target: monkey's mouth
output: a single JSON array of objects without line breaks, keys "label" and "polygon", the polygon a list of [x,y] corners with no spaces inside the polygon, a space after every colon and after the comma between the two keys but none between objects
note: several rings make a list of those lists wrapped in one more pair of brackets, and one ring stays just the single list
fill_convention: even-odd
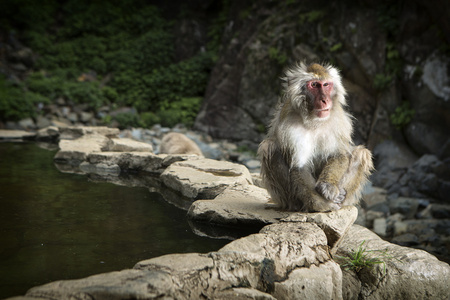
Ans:
[{"label": "monkey's mouth", "polygon": [[318,118],[325,118],[329,116],[330,114],[330,109],[332,108],[328,108],[324,109],[320,109],[316,110],[316,114]]}]

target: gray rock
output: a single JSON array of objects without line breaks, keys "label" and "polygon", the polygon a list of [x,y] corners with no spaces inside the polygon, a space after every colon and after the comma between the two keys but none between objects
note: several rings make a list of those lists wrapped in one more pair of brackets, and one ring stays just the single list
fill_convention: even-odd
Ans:
[{"label": "gray rock", "polygon": [[447,67],[450,62],[447,57],[440,57],[436,55],[433,55],[425,62],[422,77],[422,79],[424,82],[436,96],[445,99],[446,101],[450,100],[450,78],[447,72]]},{"label": "gray rock", "polygon": [[[322,247],[326,244],[326,237],[316,225],[308,223],[294,223],[275,224],[264,228],[261,233],[242,238],[230,243],[218,251],[205,255],[192,253],[169,255],[141,262],[136,265],[135,269],[151,271],[164,272],[171,274],[175,285],[170,291],[170,296],[179,299],[198,299],[200,294],[213,299],[235,299],[235,289],[230,297],[230,287],[246,286],[246,290],[239,292],[240,296],[243,292],[245,297],[236,299],[248,299],[248,294],[260,297],[254,299],[296,299],[306,292],[302,289],[295,289],[295,283],[313,280],[319,285],[320,274],[332,276],[326,282],[321,284],[322,289],[316,290],[315,298],[326,299],[331,293],[337,299],[341,299],[340,270]],[[309,295],[313,292],[313,288],[310,284],[307,291]],[[311,264],[317,266],[313,272],[309,272]],[[304,270],[295,273],[292,270]]]},{"label": "gray rock", "polygon": [[353,206],[346,206],[339,210],[326,213],[295,213],[282,220],[284,222],[308,222],[317,224],[324,232],[326,234],[331,253],[334,255],[342,240],[342,237],[346,235],[351,225],[355,222],[359,210]]},{"label": "gray rock", "polygon": [[412,168],[416,170],[421,172],[426,173],[434,172],[435,167],[440,164],[440,162],[436,155],[426,154],[422,156],[412,165]]},{"label": "gray rock", "polygon": [[121,170],[125,170],[142,171],[150,173],[161,173],[163,168],[163,162],[167,155],[156,155],[152,153],[148,152],[96,152],[88,155],[87,160],[89,163],[95,165],[100,164],[111,165],[109,166],[118,165]]},{"label": "gray rock", "polygon": [[430,205],[426,207],[426,209],[421,212],[419,216],[422,218],[429,218],[446,219],[450,219],[450,205],[440,204],[430,204]]},{"label": "gray rock", "polygon": [[[59,145],[60,150],[56,154],[54,158],[55,160],[73,164],[79,164],[87,159],[88,155],[92,153],[99,152],[106,146],[109,140],[108,138],[102,135],[92,134],[88,134],[80,137],[74,140],[60,140]],[[63,134],[61,131],[61,137]]]},{"label": "gray rock", "polygon": [[[419,236],[439,235],[440,237],[440,241],[439,246],[444,246],[448,236],[450,235],[450,219],[422,219],[420,220],[407,220],[395,222],[393,225],[393,235],[394,237],[409,233]],[[435,251],[436,253],[437,248],[431,249],[429,247],[428,251]],[[446,250],[444,251],[438,251],[444,253],[449,252]]]},{"label": "gray rock", "polygon": [[373,206],[380,203],[386,203],[387,201],[387,192],[384,188],[374,187],[370,189],[370,191],[364,193],[363,196],[363,200],[366,204],[366,207],[369,209]]},{"label": "gray rock", "polygon": [[387,222],[386,218],[375,218],[373,222],[373,231],[382,237],[386,237],[387,233]]},{"label": "gray rock", "polygon": [[154,150],[153,149],[152,145],[145,143],[126,138],[111,138],[108,142],[104,150],[102,151],[124,152],[151,152]]},{"label": "gray rock", "polygon": [[32,138],[36,136],[36,133],[32,132],[29,132],[21,130],[8,130],[0,129],[0,139],[15,140],[27,138]]},{"label": "gray rock", "polygon": [[131,294],[136,299],[156,299],[170,293],[170,289],[173,285],[172,277],[169,273],[156,271],[148,272],[141,270],[130,270],[132,269],[118,272],[114,272],[96,275],[82,279],[65,281],[58,281],[39,287],[33,288],[28,291],[26,296],[41,299],[96,299],[100,300],[115,299],[124,299],[129,298]]},{"label": "gray rock", "polygon": [[102,127],[102,126],[95,127],[91,127],[87,126],[81,127],[70,126],[68,127],[64,127],[60,128],[61,139],[65,139],[69,140],[72,139],[76,139],[82,136],[87,135],[93,135],[91,134],[101,135],[110,138],[117,138],[120,132],[119,129],[115,128]]},{"label": "gray rock", "polygon": [[28,130],[32,130],[36,128],[36,126],[32,118],[27,118],[19,121],[18,124],[21,129]]},{"label": "gray rock", "polygon": [[36,139],[42,141],[56,141],[59,137],[59,130],[57,127],[53,126],[49,126],[38,130],[38,131],[36,135]]},{"label": "gray rock", "polygon": [[396,213],[400,213],[406,216],[407,220],[413,218],[416,214],[420,203],[419,199],[403,197],[399,197],[399,198],[389,200],[389,205],[390,213],[394,214]]},{"label": "gray rock", "polygon": [[270,198],[266,189],[260,188],[253,185],[233,185],[227,188],[212,200],[197,200],[191,206],[188,212],[188,217],[194,220],[212,223],[228,225],[238,225],[242,226],[249,225],[258,225],[274,223],[289,215],[289,213],[277,210],[271,205],[268,202]]},{"label": "gray rock", "polygon": [[252,179],[248,170],[245,166],[224,161],[219,161],[208,159],[199,159],[181,162],[177,162],[170,165],[161,175],[161,179],[165,185],[179,192],[183,195],[189,198],[202,199],[213,199],[229,186],[236,183],[245,185],[252,184]]},{"label": "gray rock", "polygon": [[401,176],[406,168],[412,165],[417,159],[417,157],[406,145],[390,140],[379,144],[374,148],[373,153],[376,163],[375,167],[377,171],[371,177],[372,182],[377,186],[381,187],[388,188],[399,181]]},{"label": "gray rock", "polygon": [[422,122],[418,121],[414,121],[407,125],[405,132],[405,135],[408,142],[414,150],[416,152],[420,154],[432,153],[436,154],[440,154],[442,146],[447,142],[448,138],[448,134],[444,128],[440,128],[437,124],[429,124]]},{"label": "gray rock", "polygon": [[84,162],[79,165],[79,169],[83,172],[89,174],[97,174],[103,176],[118,176],[121,172],[119,165],[115,164],[108,164],[110,165],[103,163],[95,164],[91,164],[87,162]]},{"label": "gray rock", "polygon": [[73,123],[79,122],[78,121],[78,116],[75,112],[71,112],[67,114],[67,119]]},{"label": "gray rock", "polygon": [[80,121],[84,123],[88,123],[89,122],[94,118],[94,114],[90,112],[88,112],[82,111],[80,114]]},{"label": "gray rock", "polygon": [[251,159],[247,161],[243,164],[245,164],[247,168],[252,169],[256,169],[261,167],[261,164],[259,160]]},{"label": "gray rock", "polygon": [[366,223],[363,225],[368,228],[372,228],[374,227],[374,223],[373,225],[375,219],[386,217],[386,215],[384,212],[380,211],[378,211],[368,210],[366,214]]},{"label": "gray rock", "polygon": [[[353,225],[348,233],[344,238],[338,253],[341,256],[348,256],[356,251],[363,241],[367,251],[375,251],[368,254],[370,258],[380,258],[385,264],[378,264],[371,268],[362,269],[355,277],[356,272],[352,271],[348,271],[344,272],[344,280],[347,284],[347,286],[356,289],[360,287],[359,291],[355,290],[347,294],[359,295],[355,299],[361,298],[364,299],[447,299],[450,292],[450,266],[425,251],[407,248],[388,243],[380,238],[369,230],[357,225]],[[386,255],[381,254],[386,250]]]},{"label": "gray rock", "polygon": [[342,273],[339,265],[332,261],[330,261],[317,266],[313,265],[308,268],[299,268],[294,270],[289,274],[287,279],[281,282],[276,282],[275,285],[273,295],[276,299],[342,299],[342,292],[344,287],[342,285]]},{"label": "gray rock", "polygon": [[390,241],[398,245],[411,247],[412,246],[418,245],[418,237],[415,235],[410,233],[406,233],[395,237]]},{"label": "gray rock", "polygon": [[382,257],[384,264],[375,265],[373,269],[363,268],[357,276],[353,271],[342,272],[338,264],[332,260],[328,251],[326,234],[314,223],[292,221],[279,223],[266,226],[258,233],[233,241],[218,251],[206,254],[192,253],[167,255],[139,262],[133,269],[96,275],[84,279],[59,281],[30,289],[23,299],[34,297],[38,299],[122,299],[126,298],[151,299],[235,299],[335,299],[362,297],[366,299],[389,299],[393,297],[400,299],[421,299],[425,298],[446,299],[449,293],[450,267],[424,251],[405,248],[385,242],[365,228],[353,225],[337,253],[342,256],[348,256],[356,250],[363,240],[370,255],[382,255],[380,251],[386,251],[387,255]]},{"label": "gray rock", "polygon": [[62,118],[58,118],[58,119],[53,118],[51,121],[51,126],[54,126],[60,128],[58,129],[69,127],[73,125],[67,120]]},{"label": "gray rock", "polygon": [[37,128],[41,129],[44,128],[51,126],[51,123],[49,119],[41,115],[38,115],[36,118],[36,124]]}]

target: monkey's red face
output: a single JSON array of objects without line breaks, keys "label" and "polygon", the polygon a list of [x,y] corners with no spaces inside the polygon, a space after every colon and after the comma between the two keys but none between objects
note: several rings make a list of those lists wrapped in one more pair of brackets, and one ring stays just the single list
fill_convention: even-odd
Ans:
[{"label": "monkey's red face", "polygon": [[333,104],[331,96],[333,89],[333,82],[324,80],[312,80],[307,83],[307,90],[311,97],[313,101],[312,105],[313,109],[314,115],[319,118],[325,118],[329,116]]}]

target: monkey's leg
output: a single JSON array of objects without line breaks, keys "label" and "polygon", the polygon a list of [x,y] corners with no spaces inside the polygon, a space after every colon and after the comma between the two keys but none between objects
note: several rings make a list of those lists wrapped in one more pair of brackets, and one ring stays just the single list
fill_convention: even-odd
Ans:
[{"label": "monkey's leg", "polygon": [[374,169],[371,152],[363,146],[360,145],[354,148],[351,155],[349,165],[347,171],[342,178],[340,185],[347,193],[345,200],[343,204],[348,205],[352,205],[358,203],[361,196],[362,189],[367,181],[369,176]]},{"label": "monkey's leg", "polygon": [[260,145],[258,151],[258,155],[261,161],[261,173],[263,184],[268,191],[271,197],[273,202],[279,204],[282,209],[290,209],[290,202],[291,204],[290,196],[291,194],[289,188],[290,185],[289,168],[287,164],[275,142],[270,139],[265,139]]},{"label": "monkey's leg", "polygon": [[320,212],[331,211],[340,209],[340,205],[324,197],[315,189],[316,185],[316,181],[312,174],[312,170],[308,169],[309,168],[301,169],[296,168],[291,171],[291,181],[293,185],[291,189],[295,197],[292,199],[295,200],[291,203],[292,207],[291,210],[301,211],[308,212]]},{"label": "monkey's leg", "polygon": [[320,174],[315,187],[316,191],[326,199],[332,202],[337,204],[341,204],[346,198],[347,191],[344,186],[342,186],[341,182],[345,175],[348,171],[350,159],[349,155],[342,153],[328,159]]}]

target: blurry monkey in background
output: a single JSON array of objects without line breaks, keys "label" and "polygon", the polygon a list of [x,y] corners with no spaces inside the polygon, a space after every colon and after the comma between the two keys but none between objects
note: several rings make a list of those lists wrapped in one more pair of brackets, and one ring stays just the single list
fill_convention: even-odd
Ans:
[{"label": "blurry monkey in background", "polygon": [[371,152],[362,146],[354,146],[352,140],[352,117],[342,108],[346,105],[345,92],[338,70],[330,65],[309,64],[300,63],[287,71],[283,80],[283,95],[270,126],[267,136],[259,146],[258,153],[261,160],[261,173],[263,182],[274,202],[279,204],[281,208],[292,211],[315,212],[338,210],[343,206],[358,203],[362,189],[373,168]]},{"label": "blurry monkey in background", "polygon": [[175,132],[172,132],[165,135],[162,139],[159,152],[163,154],[187,154],[194,155],[203,156],[202,152],[196,143],[183,134]]}]

